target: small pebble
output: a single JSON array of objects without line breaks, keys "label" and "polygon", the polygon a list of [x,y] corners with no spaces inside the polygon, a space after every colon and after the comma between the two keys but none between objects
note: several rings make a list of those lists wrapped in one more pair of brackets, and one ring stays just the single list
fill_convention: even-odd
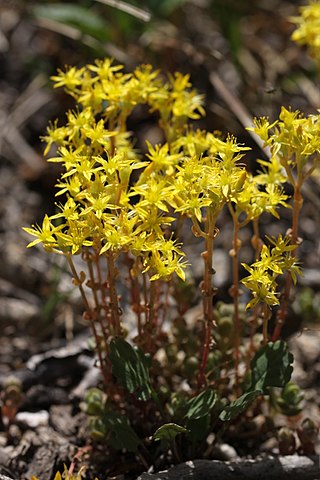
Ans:
[{"label": "small pebble", "polygon": [[37,412],[19,412],[16,416],[16,422],[17,422],[26,426],[30,428],[35,428],[42,425],[44,426],[48,425],[49,417],[49,413],[45,410],[41,410]]},{"label": "small pebble", "polygon": [[234,460],[238,458],[239,458],[235,448],[228,444],[224,443],[220,445],[220,449],[223,454],[224,455],[226,460]]}]

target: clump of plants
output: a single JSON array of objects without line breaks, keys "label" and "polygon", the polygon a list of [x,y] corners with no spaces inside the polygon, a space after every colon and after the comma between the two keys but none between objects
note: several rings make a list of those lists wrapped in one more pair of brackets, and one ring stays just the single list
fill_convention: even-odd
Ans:
[{"label": "clump of plants", "polygon": [[[75,109],[67,112],[65,125],[51,124],[45,137],[47,154],[54,143],[58,153],[48,161],[61,164],[63,171],[57,186],[57,214],[45,216],[42,225],[23,229],[36,238],[28,247],[41,243],[47,252],[64,256],[84,302],[84,317],[91,329],[102,380],[102,387],[88,391],[85,400],[92,437],[116,450],[133,452],[147,469],[163,451],[175,461],[193,458],[206,452],[209,436],[218,442],[228,430],[228,426],[240,427],[253,409],[260,409],[263,399],[270,400],[270,407],[286,414],[296,414],[300,409],[301,392],[290,383],[293,358],[280,334],[287,317],[291,288],[301,272],[297,252],[299,242],[299,217],[303,201],[301,188],[318,164],[320,147],[320,116],[303,114],[283,107],[277,120],[270,122],[268,118],[256,119],[252,128],[265,144],[267,157],[258,161],[257,174],[248,170],[244,159],[249,147],[239,144],[233,136],[196,129],[191,123],[204,115],[203,98],[192,87],[189,76],[176,73],[166,77],[145,64],[128,73],[107,58],[81,68],[69,67],[53,78],[56,87],[63,87],[75,100]],[[229,291],[230,303],[216,303],[214,246],[219,233],[219,218],[229,213],[233,226],[229,255],[232,266],[232,280]],[[193,286],[189,261],[185,254],[183,233],[187,224],[202,247],[203,277],[199,287],[203,310],[201,319],[187,324],[185,316]],[[146,141],[145,151],[138,150],[134,134],[128,130],[127,123],[132,111],[146,108],[162,129],[163,141],[157,145]],[[270,215],[280,220],[282,210],[291,208],[291,228],[275,237],[261,235],[259,227],[261,216]],[[250,224],[252,231],[252,264],[241,263],[241,230]]]}]

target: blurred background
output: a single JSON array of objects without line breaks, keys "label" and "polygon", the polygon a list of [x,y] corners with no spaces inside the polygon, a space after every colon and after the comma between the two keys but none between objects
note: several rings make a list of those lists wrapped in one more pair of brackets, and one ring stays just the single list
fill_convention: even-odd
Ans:
[{"label": "blurred background", "polygon": [[[53,90],[50,76],[66,65],[80,66],[109,55],[130,70],[140,63],[148,63],[167,72],[179,71],[190,74],[193,85],[206,96],[206,117],[198,124],[202,128],[232,133],[252,149],[248,156],[249,164],[264,155],[260,144],[244,129],[250,125],[254,116],[266,115],[272,119],[278,116],[281,105],[313,114],[320,105],[319,78],[315,65],[304,49],[297,46],[290,37],[295,27],[290,18],[297,15],[302,2],[285,0],[166,0],[121,1],[114,0],[40,1],[0,0],[0,372],[19,366],[34,350],[46,348],[46,342],[63,337],[71,338],[81,325],[82,305],[59,258],[47,254],[39,247],[28,251],[25,246],[30,240],[20,227],[43,221],[44,212],[53,213],[55,185],[59,172],[53,164],[47,164],[43,154],[44,146],[39,138],[45,133],[49,121],[58,118],[63,123],[66,109],[73,107],[72,100],[59,89]],[[305,321],[319,319],[320,301],[318,293],[320,285],[320,245],[319,241],[320,189],[319,178],[315,177],[306,187],[300,234],[304,240],[299,253],[306,271],[297,291],[296,304],[297,315]],[[133,116],[130,126],[136,133],[141,144],[144,140],[158,138],[154,127],[147,118]],[[223,235],[217,245],[222,260],[221,275],[225,276],[221,283],[227,284],[229,263],[227,239]],[[282,225],[267,224],[266,228],[270,234],[286,231],[285,216]]]}]

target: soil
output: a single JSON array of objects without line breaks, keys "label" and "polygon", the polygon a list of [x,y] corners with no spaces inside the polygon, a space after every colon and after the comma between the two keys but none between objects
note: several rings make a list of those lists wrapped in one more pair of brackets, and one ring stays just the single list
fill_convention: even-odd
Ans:
[{"label": "soil", "polygon": [[[88,387],[99,385],[100,379],[94,356],[88,345],[90,333],[82,317],[82,303],[65,265],[38,248],[27,250],[28,237],[20,228],[41,221],[44,213],[52,213],[54,208],[54,184],[59,173],[53,165],[46,165],[40,140],[50,119],[63,116],[68,100],[60,93],[53,92],[47,78],[64,65],[91,62],[98,55],[112,55],[129,69],[136,63],[149,62],[168,71],[179,70],[191,73],[191,78],[198,90],[206,93],[207,117],[200,126],[209,130],[232,131],[240,140],[252,147],[248,163],[264,155],[261,149],[245,130],[254,115],[278,115],[280,104],[312,113],[320,106],[319,83],[313,64],[304,51],[289,40],[292,27],[287,17],[297,14],[297,2],[275,0],[268,2],[241,2],[241,9],[234,0],[225,2],[227,10],[212,10],[210,1],[182,2],[182,6],[165,16],[159,12],[152,29],[131,34],[121,31],[98,50],[87,45],[84,36],[76,39],[48,23],[42,22],[31,14],[32,3],[15,0],[0,3],[0,338],[0,391],[2,408],[0,426],[0,479],[30,480],[32,475],[42,480],[52,480],[56,471],[72,464],[76,470],[86,464],[88,478],[135,480],[146,468],[133,456],[118,454],[88,440],[87,418],[80,407]],[[285,425],[297,428],[307,416],[319,425],[320,393],[320,194],[320,177],[314,177],[305,188],[300,236],[304,239],[299,252],[305,272],[294,292],[290,319],[283,332],[295,357],[294,380],[304,389],[305,401],[301,415],[288,419],[279,415],[274,419],[276,430]],[[210,459],[236,461],[239,456],[255,457],[259,454],[280,454],[276,435],[271,435],[257,446],[249,441],[243,449],[244,439],[232,439],[212,450]],[[217,239],[217,282],[222,300],[226,295],[231,273],[228,268],[228,232]],[[145,138],[157,139],[158,131],[143,119],[132,117],[132,124],[142,145]],[[284,232],[288,226],[285,213],[280,223],[266,223],[263,228],[270,234]],[[110,7],[96,7],[102,18],[111,17],[119,29],[119,18]],[[187,249],[194,266],[194,275],[198,276],[197,248],[191,239]],[[226,21],[230,16],[238,43],[229,32]],[[155,470],[168,467],[165,459],[160,459]],[[315,447],[316,454],[320,454],[319,440]],[[223,218],[225,232],[228,220]],[[303,455],[297,444],[297,454]],[[319,480],[320,472],[312,477]],[[4,406],[10,404],[9,414]],[[249,230],[243,236],[250,238]]]},{"label": "soil", "polygon": [[[136,479],[145,468],[138,460],[131,456],[116,454],[103,446],[89,442],[88,419],[80,406],[87,388],[99,385],[100,377],[92,352],[87,347],[89,332],[84,331],[76,335],[73,340],[51,342],[51,346],[39,343],[37,352],[28,357],[28,338],[25,347],[23,338],[15,337],[12,342],[15,346],[15,355],[11,352],[7,353],[6,361],[8,365],[3,362],[0,378],[3,404],[10,398],[17,406],[18,412],[10,425],[2,424],[0,435],[0,473],[14,480],[30,480],[32,475],[44,479],[52,479],[57,471],[63,471],[64,464],[68,465],[72,462],[76,469],[87,465],[87,479],[96,475],[107,480],[115,479],[130,480]],[[229,443],[220,444],[211,451],[210,458],[217,461],[196,465],[197,478],[256,478],[264,478],[261,472],[269,471],[269,478],[287,478],[319,480],[318,456],[311,456],[308,464],[303,450],[297,448],[297,453],[292,460],[280,460],[278,442],[274,434],[265,437],[265,441],[261,443],[259,424],[262,420],[260,415],[250,420],[257,430],[238,432],[239,438],[235,439],[230,436]],[[319,351],[320,333],[311,328],[289,339],[290,349],[295,355],[295,367],[294,380],[303,388],[305,399],[302,412],[294,417],[287,417],[278,414],[273,420],[275,429],[285,426],[295,429],[308,417],[319,423],[320,365],[320,355]],[[177,475],[175,468],[161,478],[166,479],[189,478],[188,467]],[[163,459],[158,462],[156,470],[163,470],[170,465]],[[1,337],[1,352],[5,350],[9,338]],[[149,474],[141,476],[141,480],[160,478]],[[315,443],[315,454],[320,455],[320,442]],[[255,459],[256,477],[253,470],[252,458]],[[27,358],[22,367],[21,358],[24,354]],[[12,369],[18,358],[21,364]],[[240,446],[245,439],[247,447]]]}]

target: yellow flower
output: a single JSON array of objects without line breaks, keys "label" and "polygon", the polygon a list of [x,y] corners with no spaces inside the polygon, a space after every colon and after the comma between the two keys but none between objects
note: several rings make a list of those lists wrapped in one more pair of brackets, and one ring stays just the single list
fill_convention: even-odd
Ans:
[{"label": "yellow flower", "polygon": [[71,92],[77,87],[82,84],[82,77],[85,70],[85,67],[78,69],[75,67],[66,67],[66,71],[64,72],[60,69],[58,69],[58,75],[50,77],[55,83],[54,87],[57,88],[62,86],[66,87],[67,90]]},{"label": "yellow flower", "polygon": [[57,240],[59,247],[62,251],[68,250],[71,248],[72,255],[81,253],[82,247],[86,246],[90,247],[93,243],[90,237],[90,230],[87,225],[83,225],[79,222],[68,222],[68,229],[66,234],[60,231],[56,233]]},{"label": "yellow flower", "polygon": [[100,79],[106,79],[110,81],[112,81],[114,76],[116,72],[118,72],[123,69],[123,65],[112,65],[114,60],[110,58],[106,58],[101,60],[99,59],[95,61],[95,65],[90,65],[88,66],[89,70],[95,73],[96,75],[95,81],[98,81]]},{"label": "yellow flower", "polygon": [[46,214],[42,223],[42,227],[37,225],[32,228],[23,227],[24,231],[33,236],[37,237],[35,241],[30,242],[27,246],[29,248],[39,243],[42,243],[45,249],[51,251],[57,246],[57,238],[56,236],[62,228],[62,226],[55,227],[51,222],[48,216]]},{"label": "yellow flower", "polygon": [[170,199],[173,190],[172,186],[168,185],[166,181],[160,177],[160,178],[151,177],[148,182],[141,185],[137,186],[132,189],[132,196],[137,195],[141,198],[136,207],[136,208],[140,210],[149,208],[154,206],[163,211],[168,212],[168,203],[170,203]]},{"label": "yellow flower", "polygon": [[170,175],[174,173],[175,170],[174,167],[178,162],[181,157],[181,154],[169,154],[169,146],[166,142],[163,146],[158,144],[153,147],[147,140],[148,153],[145,155],[150,159],[151,163],[145,170],[145,176],[147,176],[152,172],[158,172],[162,169],[166,175]]},{"label": "yellow flower", "polygon": [[268,117],[261,117],[259,118],[255,118],[254,121],[254,127],[248,127],[247,130],[255,132],[266,144],[269,138],[269,131],[276,125],[278,121],[276,121],[270,124]]},{"label": "yellow flower", "polygon": [[67,143],[66,137],[68,136],[68,130],[66,127],[62,127],[58,128],[57,123],[58,125],[58,120],[55,120],[55,122],[50,124],[49,125],[47,129],[47,135],[40,138],[47,143],[47,145],[44,152],[44,155],[47,155],[52,145],[55,144],[59,147],[66,145]]},{"label": "yellow flower", "polygon": [[297,26],[296,30],[292,33],[292,39],[301,45],[307,45],[309,48],[311,56],[313,56],[319,63],[320,57],[319,53],[320,41],[320,3],[315,1],[310,1],[308,5],[300,7],[300,16],[296,17],[292,17],[291,19]]},{"label": "yellow flower", "polygon": [[173,273],[176,273],[184,282],[185,278],[185,274],[184,270],[188,264],[183,259],[184,254],[183,253],[175,242],[171,240],[167,240],[162,237],[150,245],[149,253],[144,262],[144,272],[151,271],[152,273],[149,280],[154,281],[160,279],[169,280]]},{"label": "yellow flower", "polygon": [[89,212],[93,212],[95,216],[100,220],[104,212],[108,209],[112,209],[117,208],[115,205],[110,202],[110,196],[106,194],[102,194],[97,197],[96,198],[91,195],[87,193],[85,197],[86,203],[90,203],[88,207],[83,209],[81,213],[81,216],[86,216]]},{"label": "yellow flower", "polygon": [[51,220],[59,218],[62,218],[69,222],[69,220],[73,221],[77,220],[79,217],[78,211],[77,213],[78,206],[74,199],[69,197],[64,205],[62,204],[58,205],[60,212],[50,217]]},{"label": "yellow flower", "polygon": [[273,246],[272,248],[263,244],[260,255],[260,259],[256,261],[250,266],[243,264],[241,265],[249,272],[249,276],[245,277],[240,281],[252,292],[253,298],[248,304],[246,308],[251,308],[259,302],[265,303],[269,306],[273,306],[279,304],[276,279],[286,271],[290,273],[295,283],[297,275],[301,273],[297,260],[290,253],[296,246],[290,244],[290,239],[279,235],[278,238],[273,238],[267,237],[270,242]]}]

